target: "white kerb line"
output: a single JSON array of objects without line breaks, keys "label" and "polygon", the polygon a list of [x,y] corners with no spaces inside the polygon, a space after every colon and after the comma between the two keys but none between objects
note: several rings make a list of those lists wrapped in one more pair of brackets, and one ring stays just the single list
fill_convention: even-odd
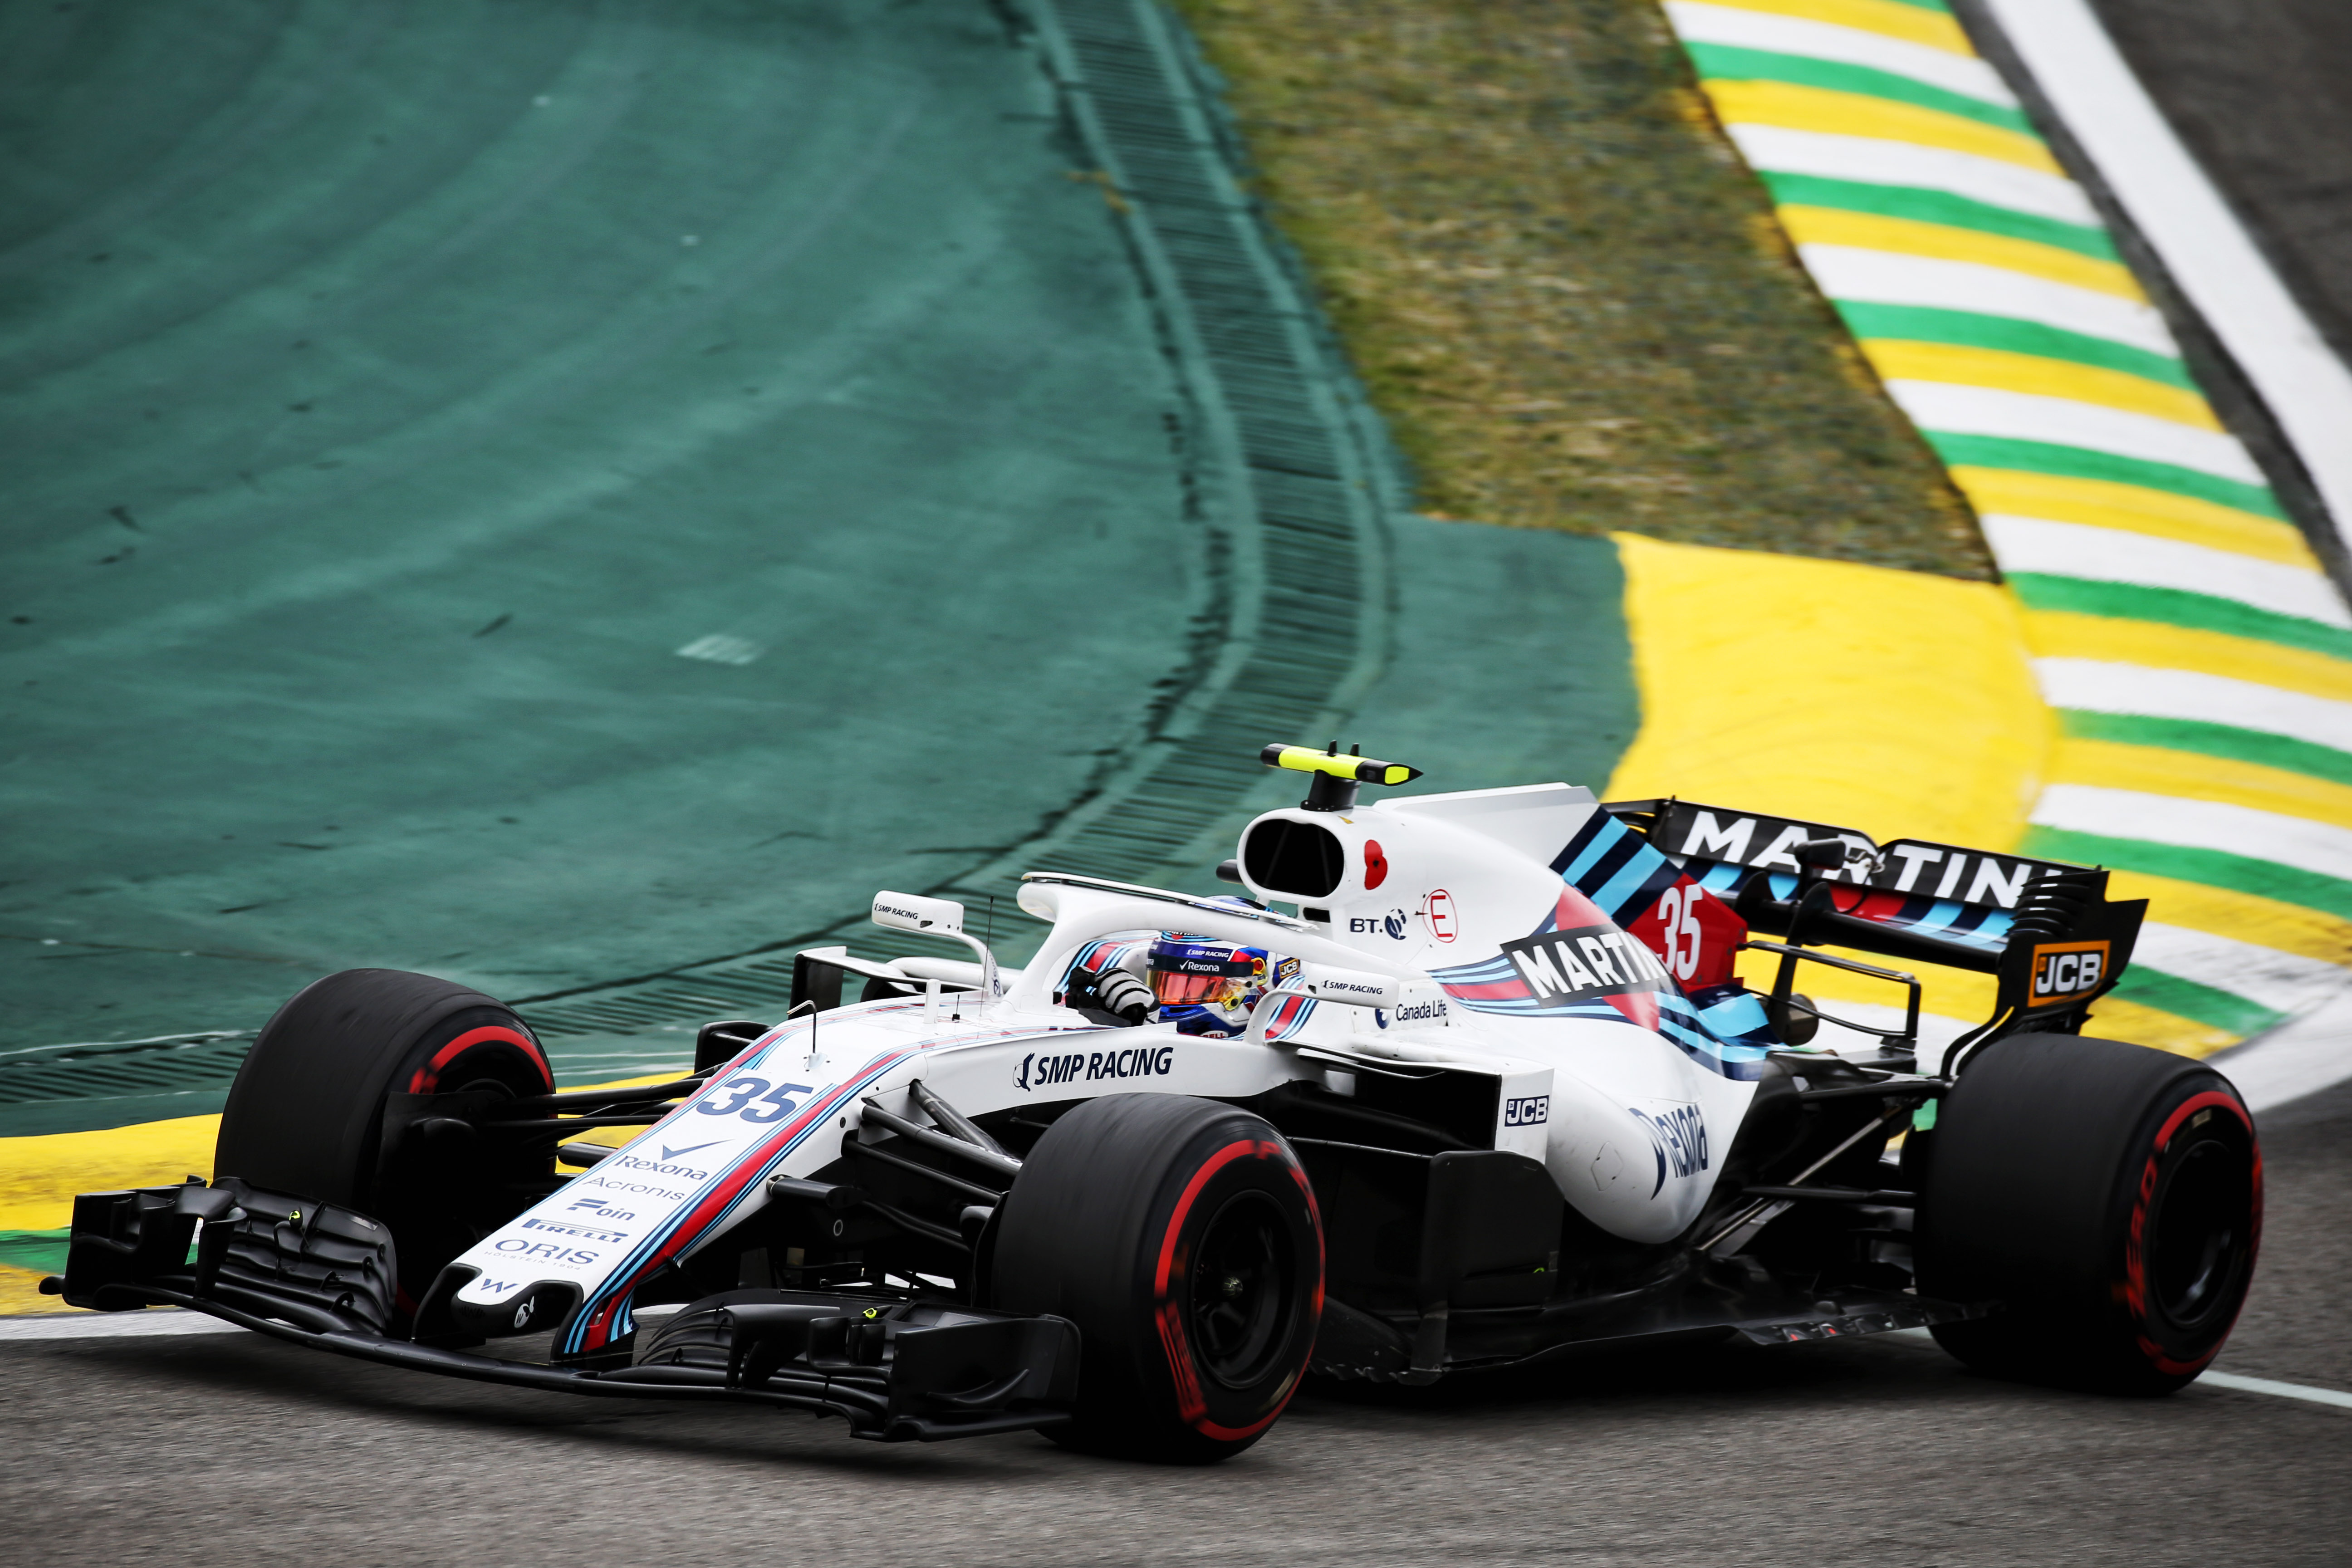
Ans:
[{"label": "white kerb line", "polygon": [[2191,157],[2099,24],[2085,0],[1986,0],[1989,8],[2064,122],[2181,288],[2254,384],[2313,479],[2340,539],[2352,542],[2352,377],[2271,268],[2218,190]]},{"label": "white kerb line", "polygon": [[[2352,1393],[2318,1386],[2208,1370],[2199,1374],[2196,1382],[2234,1391],[2299,1400],[2340,1408],[2352,1409]],[[1885,1337],[1912,1342],[1933,1348],[1934,1342],[1930,1331],[1923,1328],[1890,1331]]]}]

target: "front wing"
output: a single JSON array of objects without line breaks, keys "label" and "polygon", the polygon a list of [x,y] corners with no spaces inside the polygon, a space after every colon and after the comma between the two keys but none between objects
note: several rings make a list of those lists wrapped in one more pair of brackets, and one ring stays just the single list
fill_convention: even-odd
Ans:
[{"label": "front wing", "polygon": [[47,1285],[71,1305],[110,1311],[163,1304],[195,1310],[268,1335],[366,1361],[476,1380],[597,1396],[760,1403],[845,1417],[854,1436],[885,1441],[931,1440],[1048,1426],[1066,1419],[1077,1388],[1079,1333],[1070,1321],[936,1302],[882,1300],[844,1293],[758,1292],[762,1300],[708,1308],[656,1344],[657,1355],[626,1365],[533,1365],[405,1339],[394,1333],[395,1261],[391,1233],[363,1214],[262,1191],[230,1178],[218,1184],[85,1194],[76,1199],[66,1276]]}]

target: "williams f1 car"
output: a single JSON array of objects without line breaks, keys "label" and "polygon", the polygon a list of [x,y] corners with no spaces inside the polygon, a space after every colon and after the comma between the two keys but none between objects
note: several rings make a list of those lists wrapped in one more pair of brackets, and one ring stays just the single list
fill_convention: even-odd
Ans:
[{"label": "williams f1 car", "polygon": [[[328,975],[287,1002],[258,1037],[227,1100],[213,1182],[82,1195],[57,1294],[98,1310],[174,1304],[330,1352],[430,1372],[602,1396],[757,1402],[843,1416],[856,1436],[900,1441],[1034,1428],[1076,1447],[1166,1459],[1216,1460],[1260,1438],[1308,1375],[1403,1383],[1669,1338],[1786,1343],[1922,1327],[1969,1366],[2001,1376],[2154,1394],[2192,1380],[2221,1347],[2248,1289],[2261,1220],[2261,1160],[2249,1111],[2226,1079],[2189,1059],[2081,1034],[2127,964],[2145,904],[2108,900],[2104,871],[1668,799],[1606,804],[1563,784],[1358,801],[1360,786],[1406,784],[1415,770],[1328,750],[1271,746],[1265,760],[1307,775],[1306,799],[1249,823],[1219,898],[1033,872],[1018,901],[1052,929],[1025,969],[1002,969],[950,900],[883,892],[873,921],[971,956],[860,959],[840,946],[800,952],[786,1019],[705,1025],[691,1073],[667,1083],[561,1092],[525,1020],[488,996],[432,976],[371,969]],[[1843,1055],[1809,1044],[1826,1013],[1796,986],[1820,964],[1885,984],[1911,1022]],[[1995,1013],[1920,1071],[1916,963],[1994,975]]]}]

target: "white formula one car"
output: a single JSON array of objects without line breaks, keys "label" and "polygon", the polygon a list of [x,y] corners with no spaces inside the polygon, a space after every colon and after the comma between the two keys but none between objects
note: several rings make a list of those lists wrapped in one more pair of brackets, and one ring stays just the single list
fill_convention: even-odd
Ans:
[{"label": "white formula one car", "polygon": [[[1256,1441],[1309,1373],[1409,1383],[1668,1335],[1788,1342],[1925,1325],[1964,1363],[1990,1373],[2147,1394],[2193,1379],[2221,1348],[2246,1293],[2258,1240],[2262,1173],[2252,1121],[2226,1080],[2188,1058],[2079,1035],[2089,1008],[2123,973],[2144,905],[2107,901],[2103,872],[1670,801],[1605,805],[1563,784],[1357,802],[1358,788],[1418,775],[1338,751],[1269,746],[1265,760],[1311,775],[1306,801],[1253,820],[1223,873],[1250,895],[1213,899],[1036,872],[1019,903],[1053,929],[1025,971],[1001,971],[947,900],[882,893],[875,921],[968,944],[972,961],[803,952],[786,1021],[706,1025],[692,1076],[648,1088],[559,1092],[524,1021],[484,994],[424,974],[358,970],[322,978],[286,1004],[258,1037],[226,1104],[214,1183],[81,1196],[60,1295],[100,1310],[174,1303],[320,1349],[417,1369],[596,1395],[753,1401],[844,1415],[857,1436],[929,1439],[1031,1427],[1091,1450],[1208,1461]],[[1830,963],[1906,990],[1914,1027],[1858,1056],[1806,1047],[1821,1013],[1792,987],[1799,963]],[[1919,987],[1907,974],[1822,951],[1830,945],[1995,973],[1998,1011],[1923,1076],[1915,1059]],[[470,1347],[521,1334],[551,1336],[537,1360],[495,1359]],[[1772,984],[1751,992],[1732,973],[1742,951],[1769,953]],[[643,1129],[616,1150],[566,1140],[614,1126]]]}]

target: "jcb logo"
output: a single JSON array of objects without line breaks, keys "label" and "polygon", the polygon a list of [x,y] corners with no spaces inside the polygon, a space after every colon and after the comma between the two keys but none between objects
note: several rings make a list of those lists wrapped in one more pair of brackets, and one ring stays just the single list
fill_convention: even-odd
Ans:
[{"label": "jcb logo", "polygon": [[2077,1001],[2096,991],[2107,972],[2110,942],[2097,942],[2037,945],[2032,952],[2028,1007],[2044,1006]]}]

